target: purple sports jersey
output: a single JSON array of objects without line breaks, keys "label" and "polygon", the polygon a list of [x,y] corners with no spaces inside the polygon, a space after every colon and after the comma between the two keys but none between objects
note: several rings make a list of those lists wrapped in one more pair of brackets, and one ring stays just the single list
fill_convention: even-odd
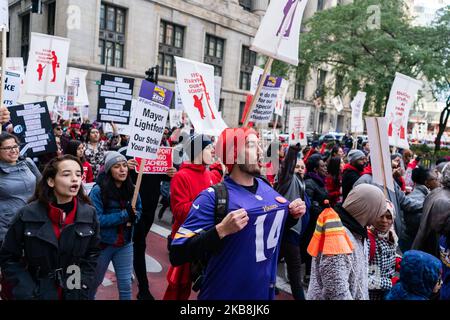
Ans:
[{"label": "purple sports jersey", "polygon": [[[258,188],[255,195],[236,183],[230,178],[225,178],[225,184],[229,193],[229,212],[244,208],[249,216],[249,221],[245,228],[239,232],[224,238],[222,249],[218,254],[212,255],[208,262],[204,281],[198,297],[199,300],[270,300],[274,299],[278,255],[284,223],[287,217],[289,202],[263,181],[258,179]],[[194,235],[208,230],[214,226],[215,192],[210,188],[201,193],[194,202],[188,217],[176,235],[171,245],[181,244]]]}]

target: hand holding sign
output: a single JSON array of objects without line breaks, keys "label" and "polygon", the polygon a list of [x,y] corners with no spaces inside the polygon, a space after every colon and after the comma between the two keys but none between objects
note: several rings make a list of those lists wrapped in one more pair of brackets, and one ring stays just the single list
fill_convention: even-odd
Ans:
[{"label": "hand holding sign", "polygon": [[6,107],[2,106],[0,106],[0,124],[4,124],[8,122],[9,122],[10,118],[10,113]]}]

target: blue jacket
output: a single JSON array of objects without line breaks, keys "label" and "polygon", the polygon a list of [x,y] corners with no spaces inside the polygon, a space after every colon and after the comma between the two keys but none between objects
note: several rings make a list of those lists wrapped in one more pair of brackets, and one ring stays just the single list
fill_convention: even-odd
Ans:
[{"label": "blue jacket", "polygon": [[405,253],[401,262],[400,275],[400,281],[391,290],[386,297],[386,300],[428,300],[431,296],[440,276],[441,270],[441,262],[435,257],[425,252],[414,250],[410,250]]},{"label": "blue jacket", "polygon": [[450,247],[448,246],[447,237],[443,236],[440,239],[440,253],[441,261],[443,265],[443,273],[442,277],[443,283],[441,288],[440,297],[441,300],[450,300]]},{"label": "blue jacket", "polygon": [[[128,221],[128,213],[126,209],[121,209],[120,204],[118,201],[111,200],[107,208],[104,208],[101,195],[101,189],[99,185],[96,185],[91,191],[89,195],[96,210],[100,226],[101,243],[109,245],[112,245],[116,243],[118,235],[118,227],[121,225],[125,226]],[[135,226],[141,215],[142,211],[142,206],[140,196],[138,198],[136,205],[136,215]],[[134,227],[125,229],[124,238],[126,243],[131,242],[134,230]]]}]

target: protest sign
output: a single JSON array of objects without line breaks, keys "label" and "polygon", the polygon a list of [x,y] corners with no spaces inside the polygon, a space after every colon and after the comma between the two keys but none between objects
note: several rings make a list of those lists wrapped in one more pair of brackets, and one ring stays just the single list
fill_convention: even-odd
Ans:
[{"label": "protest sign", "polygon": [[261,91],[255,108],[252,113],[250,117],[250,121],[257,123],[266,123],[270,122],[273,116],[274,110],[276,104],[279,91],[281,86],[282,78],[270,76],[268,76],[265,81]]},{"label": "protest sign", "polygon": [[74,68],[68,68],[68,74],[66,77],[66,83],[67,87],[74,86],[74,106],[82,106],[89,105],[89,101],[87,92],[86,83],[86,79],[88,72],[87,70],[78,69]]},{"label": "protest sign", "polygon": [[127,155],[131,157],[137,157],[147,159],[155,159],[157,154],[164,131],[169,111],[169,107],[173,96],[173,92],[145,80],[143,80],[138,100],[133,112],[130,124],[130,139],[127,150]]},{"label": "protest sign", "polygon": [[129,124],[130,120],[131,105],[133,97],[134,79],[106,74],[102,74],[101,79],[101,83],[99,93],[99,99],[97,119],[98,122],[113,122],[119,124]]},{"label": "protest sign", "polygon": [[250,49],[273,58],[297,66],[298,66],[300,29],[303,14],[308,0],[279,0],[277,1],[271,1],[267,9],[264,17],[258,30]]},{"label": "protest sign", "polygon": [[280,90],[279,90],[276,103],[275,106],[274,113],[279,116],[283,116],[285,104],[285,101],[289,85],[289,81],[282,79]]},{"label": "protest sign", "polygon": [[18,99],[20,95],[21,80],[21,76],[19,73],[11,72],[7,70],[5,70],[5,74],[4,95],[3,102],[5,106],[9,107],[15,105],[16,105]]},{"label": "protest sign", "polygon": [[290,145],[293,145],[299,143],[303,146],[307,146],[307,138],[306,134],[309,121],[311,108],[303,107],[290,108],[289,119],[289,141]]},{"label": "protest sign", "polygon": [[9,31],[9,13],[8,0],[0,0],[0,28],[5,29],[7,29],[4,31]]},{"label": "protest sign", "polygon": [[[144,170],[143,174],[166,174],[168,170],[173,167],[173,149],[169,147],[160,147],[157,153],[157,159],[146,159],[145,161]],[[138,174],[138,168],[140,168],[142,160],[141,158],[135,158],[138,164],[135,170]]]},{"label": "protest sign", "polygon": [[388,128],[389,144],[398,148],[409,149],[409,146],[407,132],[409,114],[416,98],[417,93],[423,84],[419,81],[399,73],[396,73],[396,77],[391,90],[389,100],[387,104],[385,116],[388,124]]},{"label": "protest sign", "polygon": [[351,103],[352,112],[351,125],[351,131],[354,133],[363,133],[364,131],[363,114],[363,108],[365,103],[366,97],[366,92],[364,92],[358,91],[358,92],[354,99]]},{"label": "protest sign", "polygon": [[46,101],[25,105],[18,105],[10,107],[11,119],[14,126],[13,130],[15,135],[21,140],[21,154],[29,157],[33,157],[48,153],[56,152],[57,149],[54,135],[53,134],[52,125],[47,105]]},{"label": "protest sign", "polygon": [[385,118],[366,118],[366,124],[370,149],[370,154],[372,171],[373,183],[384,186],[386,197],[387,195],[386,188],[394,192],[395,192],[391,162],[391,158],[389,145],[389,141],[387,133],[387,124]]},{"label": "protest sign", "polygon": [[256,91],[260,80],[265,70],[257,66],[254,66],[251,77],[251,83],[250,92],[253,96],[254,95]]},{"label": "protest sign", "polygon": [[169,113],[169,116],[170,128],[179,127],[183,124],[183,113],[181,110],[177,110],[171,109]]},{"label": "protest sign", "polygon": [[332,102],[338,113],[339,113],[344,109],[343,102],[340,96],[337,96],[332,99]]},{"label": "protest sign", "polygon": [[223,120],[221,115],[218,111],[214,99],[215,95],[214,76],[214,70],[213,66],[178,57],[175,57],[177,70],[177,76],[178,86],[184,109],[188,115],[194,127],[196,133],[214,136],[219,136],[227,126]]},{"label": "protest sign", "polygon": [[178,83],[179,82],[175,81],[175,100],[174,102],[176,111],[177,110],[184,110],[183,105],[179,91]]},{"label": "protest sign", "polygon": [[65,38],[57,37],[36,33],[31,33],[31,40],[27,70],[25,78],[25,88],[26,94],[40,96],[58,96],[65,95],[65,80],[67,68],[70,40]]}]

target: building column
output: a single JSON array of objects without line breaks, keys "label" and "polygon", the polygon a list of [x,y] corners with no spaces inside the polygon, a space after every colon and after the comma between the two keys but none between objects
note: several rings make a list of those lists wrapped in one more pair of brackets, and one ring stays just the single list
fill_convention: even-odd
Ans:
[{"label": "building column", "polygon": [[257,15],[262,16],[264,15],[268,6],[268,0],[252,0],[252,12]]}]

